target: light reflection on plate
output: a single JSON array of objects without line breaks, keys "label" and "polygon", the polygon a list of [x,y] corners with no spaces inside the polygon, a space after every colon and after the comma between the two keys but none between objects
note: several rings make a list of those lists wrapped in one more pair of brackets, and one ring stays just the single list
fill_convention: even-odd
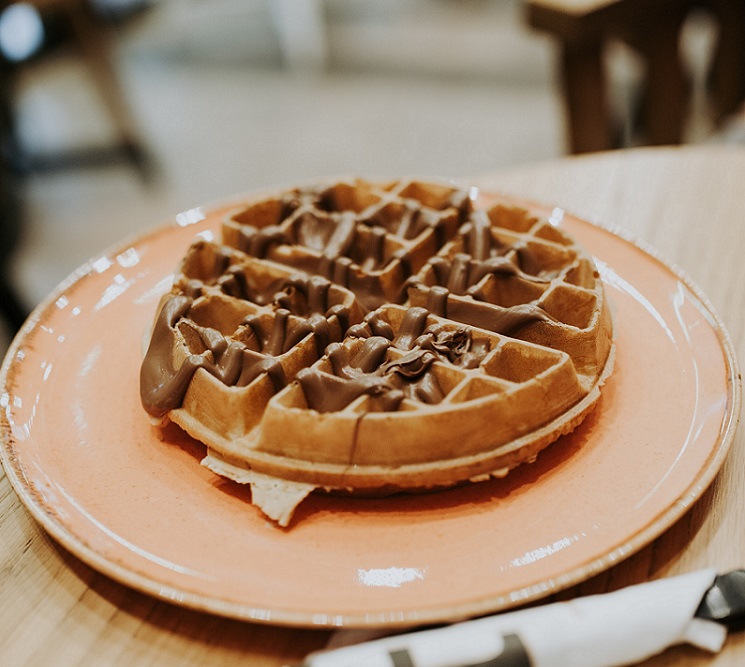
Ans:
[{"label": "light reflection on plate", "polygon": [[705,490],[724,460],[739,413],[740,389],[731,341],[696,288],[632,241],[553,209],[535,207],[582,241],[596,257],[614,310],[617,333],[617,362],[596,411],[575,431],[505,478],[433,494],[382,499],[355,499],[314,496],[301,507],[291,530],[277,529],[247,502],[247,490],[215,477],[198,464],[204,448],[174,429],[160,440],[139,405],[138,378],[143,338],[174,269],[192,238],[214,236],[226,208],[207,212],[195,208],[170,225],[95,260],[72,276],[34,313],[5,358],[0,395],[3,462],[12,485],[32,514],[54,538],[91,566],[136,589],[188,606],[238,618],[283,624],[335,626],[398,626],[436,622],[498,610],[537,598],[587,578],[641,548],[677,520]]}]

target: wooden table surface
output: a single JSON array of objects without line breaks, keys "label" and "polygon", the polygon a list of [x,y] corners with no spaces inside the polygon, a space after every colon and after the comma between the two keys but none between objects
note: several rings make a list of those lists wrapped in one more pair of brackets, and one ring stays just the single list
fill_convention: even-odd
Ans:
[{"label": "wooden table surface", "polygon": [[[228,620],[189,610],[135,592],[97,573],[63,550],[40,529],[13,492],[4,474],[0,480],[0,666],[144,665],[244,665],[274,667],[300,663],[307,652],[323,647],[329,636],[329,631],[292,629]],[[715,147],[638,149],[576,157],[478,175],[472,179],[479,186],[557,205],[587,220],[619,225],[658,249],[662,257],[679,266],[703,289],[731,334],[740,361],[745,354],[745,147]],[[599,592],[710,566],[722,571],[745,566],[745,435],[739,430],[726,463],[710,488],[683,518],[649,546],[609,570],[555,597],[562,599]],[[745,665],[745,633],[730,635],[722,652],[714,657],[691,647],[674,647],[644,665]]]}]

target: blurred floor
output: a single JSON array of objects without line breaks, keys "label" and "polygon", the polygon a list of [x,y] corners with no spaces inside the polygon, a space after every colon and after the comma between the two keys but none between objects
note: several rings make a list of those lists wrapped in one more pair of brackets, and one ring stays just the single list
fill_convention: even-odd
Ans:
[{"label": "blurred floor", "polygon": [[[122,238],[131,236],[195,205],[207,203],[256,188],[334,174],[463,176],[494,168],[555,157],[564,153],[563,111],[553,83],[552,44],[522,27],[517,0],[423,1],[366,3],[359,0],[328,0],[324,46],[328,55],[325,71],[315,73],[285,66],[274,20],[265,3],[230,0],[209,3],[160,0],[149,13],[121,34],[116,50],[125,90],[158,168],[158,177],[147,186],[128,164],[31,175],[24,186],[25,214],[24,233],[14,266],[14,279],[29,307],[37,303],[74,269]],[[105,144],[111,137],[111,127],[75,58],[59,57],[35,68],[25,79],[19,104],[20,131],[29,149],[38,152],[72,146]]]}]

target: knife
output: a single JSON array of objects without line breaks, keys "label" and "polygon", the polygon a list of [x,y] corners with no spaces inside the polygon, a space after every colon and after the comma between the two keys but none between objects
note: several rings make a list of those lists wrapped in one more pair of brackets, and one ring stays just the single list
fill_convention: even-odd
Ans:
[{"label": "knife", "polygon": [[457,623],[443,627],[406,633],[342,647],[315,652],[307,657],[302,667],[542,667],[550,665],[571,665],[575,667],[611,667],[639,662],[676,644],[686,643],[714,653],[721,649],[728,631],[745,628],[745,569],[718,575],[714,570],[708,569],[624,588],[614,592],[584,597]]},{"label": "knife", "polygon": [[740,630],[745,628],[745,570],[740,569],[728,573],[716,576],[713,585],[708,589],[695,613],[695,617],[724,624],[730,630]]}]

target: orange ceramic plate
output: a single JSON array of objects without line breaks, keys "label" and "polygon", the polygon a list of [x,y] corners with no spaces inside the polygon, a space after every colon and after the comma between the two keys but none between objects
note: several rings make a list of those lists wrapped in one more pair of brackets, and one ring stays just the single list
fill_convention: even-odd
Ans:
[{"label": "orange ceramic plate", "polygon": [[247,500],[248,490],[220,479],[199,465],[203,447],[175,432],[160,440],[139,405],[138,378],[143,336],[175,266],[194,236],[215,234],[222,210],[194,210],[178,216],[176,222],[88,263],[36,310],[8,352],[2,371],[2,457],[10,482],[33,515],[53,537],[88,564],[127,585],[173,602],[237,618],[304,626],[398,626],[445,621],[507,608],[579,582],[638,550],[677,520],[703,492],[720,467],[731,442],[739,412],[740,391],[732,344],[709,306],[689,281],[628,239],[555,210],[553,218],[593,252],[614,308],[617,331],[617,362],[597,410],[575,433],[556,442],[531,465],[523,466],[504,479],[427,495],[370,500],[315,496],[302,505],[290,530],[282,530],[267,522]]}]

